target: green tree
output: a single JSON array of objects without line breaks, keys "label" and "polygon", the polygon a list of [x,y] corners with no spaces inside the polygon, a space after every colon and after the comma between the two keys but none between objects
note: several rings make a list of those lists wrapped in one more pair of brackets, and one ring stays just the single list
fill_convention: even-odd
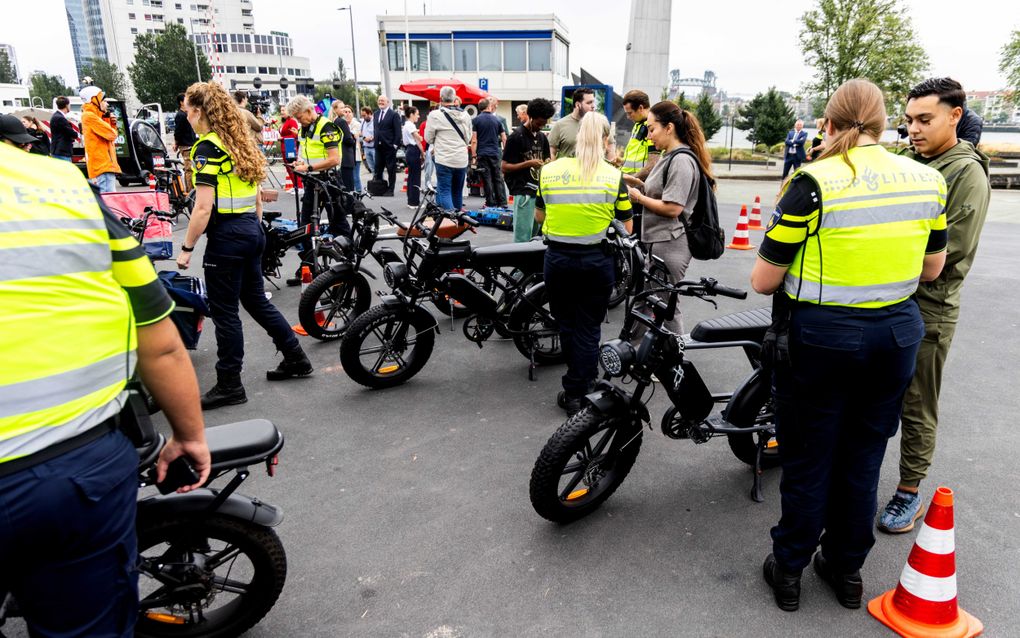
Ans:
[{"label": "green tree", "polygon": [[767,92],[758,94],[749,102],[738,109],[737,118],[734,125],[738,129],[748,131],[748,139],[754,144],[764,144],[770,147],[784,140],[788,131],[792,128],[796,120],[795,116],[775,87],[770,87]]},{"label": "green tree", "polygon": [[[355,94],[355,85],[353,79],[349,79],[345,65],[342,58],[338,58],[338,70],[331,73],[330,81],[315,83],[314,101],[319,102],[328,92],[334,98],[340,100],[353,109],[356,105]],[[377,92],[363,88],[358,92],[361,105],[375,106],[378,97]],[[337,89],[333,88],[333,82],[338,82],[341,86]]]},{"label": "green tree", "polygon": [[999,70],[1006,75],[1008,85],[1012,92],[1012,99],[1016,104],[1020,104],[1020,30],[1014,30],[1012,34],[1010,42],[1005,45],[1002,49]]},{"label": "green tree", "polygon": [[[189,39],[185,28],[178,24],[168,24],[163,32],[138,35],[135,41],[135,62],[127,69],[139,100],[144,103],[157,102],[166,110],[177,110],[176,96],[196,81],[195,60],[195,47]],[[211,77],[211,67],[204,53],[199,50],[198,55],[201,79],[207,82]]]},{"label": "green tree", "polygon": [[6,83],[10,84],[17,83],[18,79],[16,75],[12,64],[6,52],[7,51],[0,50],[0,83]]},{"label": "green tree", "polygon": [[49,75],[45,73],[35,73],[30,78],[30,85],[29,92],[31,97],[37,97],[41,98],[44,108],[51,108],[53,98],[60,96],[77,95],[76,91],[72,88],[66,85],[62,77],[58,75]]},{"label": "green tree", "polygon": [[827,100],[843,82],[856,78],[866,78],[880,87],[885,94],[887,109],[891,115],[901,112],[908,90],[919,81],[928,66],[928,58],[923,48],[918,42],[907,9],[897,0],[817,0],[816,8],[805,12],[800,19],[803,25],[799,35],[802,51],[808,64],[815,68],[814,79],[804,87]]},{"label": "green tree", "polygon": [[685,97],[685,92],[680,92],[673,101],[676,104],[682,109],[692,112],[696,111],[696,104],[690,100]]},{"label": "green tree", "polygon": [[695,106],[694,112],[702,127],[706,141],[711,139],[723,126],[723,120],[717,112],[711,99],[707,92],[702,92]]},{"label": "green tree", "polygon": [[128,91],[127,79],[122,71],[114,64],[102,58],[93,58],[88,63],[84,64],[80,73],[81,76],[88,76],[92,78],[94,86],[101,88],[108,97],[119,99],[125,99]]}]

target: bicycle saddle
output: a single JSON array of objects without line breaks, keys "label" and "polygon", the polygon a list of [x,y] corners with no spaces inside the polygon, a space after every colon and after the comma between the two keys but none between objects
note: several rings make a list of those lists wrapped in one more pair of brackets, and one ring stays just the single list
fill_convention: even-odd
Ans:
[{"label": "bicycle saddle", "polygon": [[212,460],[212,467],[214,471],[257,463],[277,453],[283,446],[283,435],[270,421],[263,419],[255,419],[207,428],[205,433]]},{"label": "bicycle saddle", "polygon": [[267,222],[271,222],[281,217],[283,213],[280,211],[263,211],[263,219]]},{"label": "bicycle saddle", "polygon": [[473,252],[473,260],[479,265],[502,267],[514,267],[532,270],[543,268],[546,249],[545,243],[540,241],[501,244],[476,248]]},{"label": "bicycle saddle", "polygon": [[729,314],[703,321],[698,323],[691,332],[691,338],[696,341],[707,343],[715,343],[733,341],[749,341],[760,343],[763,339],[765,332],[771,323],[771,309],[766,307]]}]

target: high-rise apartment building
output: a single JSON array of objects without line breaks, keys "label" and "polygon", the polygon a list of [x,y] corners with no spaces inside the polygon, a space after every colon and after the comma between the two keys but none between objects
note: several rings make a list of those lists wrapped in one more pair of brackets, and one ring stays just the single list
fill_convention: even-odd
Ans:
[{"label": "high-rise apartment building", "polygon": [[13,45],[0,43],[0,51],[5,52],[16,77],[24,81],[25,78],[22,78],[19,68],[15,49]]},{"label": "high-rise apartment building", "polygon": [[[134,40],[138,35],[163,31],[168,24],[181,24],[206,55],[212,67],[213,77],[229,89],[235,84],[240,88],[251,88],[255,77],[263,79],[263,88],[272,96],[284,100],[295,94],[295,79],[310,77],[309,58],[294,55],[293,42],[286,32],[256,33],[251,0],[64,0],[77,69],[80,76],[82,66],[93,58],[107,59],[125,72],[134,59]],[[289,88],[281,91],[278,80],[283,77],[288,78]],[[132,102],[136,101],[132,95],[125,97]]]}]

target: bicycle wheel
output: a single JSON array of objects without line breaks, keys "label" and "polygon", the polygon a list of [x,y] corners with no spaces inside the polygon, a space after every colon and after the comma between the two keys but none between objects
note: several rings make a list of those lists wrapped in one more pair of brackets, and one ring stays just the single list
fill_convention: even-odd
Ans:
[{"label": "bicycle wheel", "polygon": [[509,326],[514,331],[513,342],[521,354],[530,359],[533,351],[535,362],[541,365],[551,365],[561,363],[564,358],[557,324],[549,308],[548,295],[545,285],[539,285],[523,295],[510,315]]},{"label": "bicycle wheel", "polygon": [[238,636],[257,624],[272,608],[283,589],[287,568],[285,552],[279,538],[272,529],[214,513],[200,517],[180,516],[154,521],[138,529],[139,568],[139,616],[134,635],[144,638],[172,638],[179,637],[224,638]]},{"label": "bicycle wheel", "polygon": [[327,270],[314,279],[301,296],[298,309],[299,322],[309,336],[319,340],[326,341],[340,338],[353,320],[369,308],[371,301],[371,292],[369,284],[363,275],[352,270],[337,272]]},{"label": "bicycle wheel", "polygon": [[340,349],[340,358],[343,369],[351,379],[360,384],[375,389],[387,388],[402,384],[414,376],[427,363],[434,346],[436,322],[430,313],[419,307],[412,308],[377,306],[362,314],[352,322],[343,336]]},{"label": "bicycle wheel", "polygon": [[635,426],[627,419],[603,414],[588,405],[564,423],[549,439],[536,461],[530,480],[530,498],[535,511],[544,518],[554,522],[565,523],[580,519],[598,508],[622,483],[633,466],[640,449],[643,429]]}]

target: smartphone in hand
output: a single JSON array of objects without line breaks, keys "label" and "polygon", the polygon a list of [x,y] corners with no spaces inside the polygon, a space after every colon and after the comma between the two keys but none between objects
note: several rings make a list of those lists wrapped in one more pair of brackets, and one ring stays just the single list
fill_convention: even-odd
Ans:
[{"label": "smartphone in hand", "polygon": [[198,481],[200,477],[191,464],[190,460],[185,456],[180,456],[173,461],[168,465],[167,472],[163,482],[155,484],[158,490],[163,495],[171,493],[182,487],[192,485]]}]

